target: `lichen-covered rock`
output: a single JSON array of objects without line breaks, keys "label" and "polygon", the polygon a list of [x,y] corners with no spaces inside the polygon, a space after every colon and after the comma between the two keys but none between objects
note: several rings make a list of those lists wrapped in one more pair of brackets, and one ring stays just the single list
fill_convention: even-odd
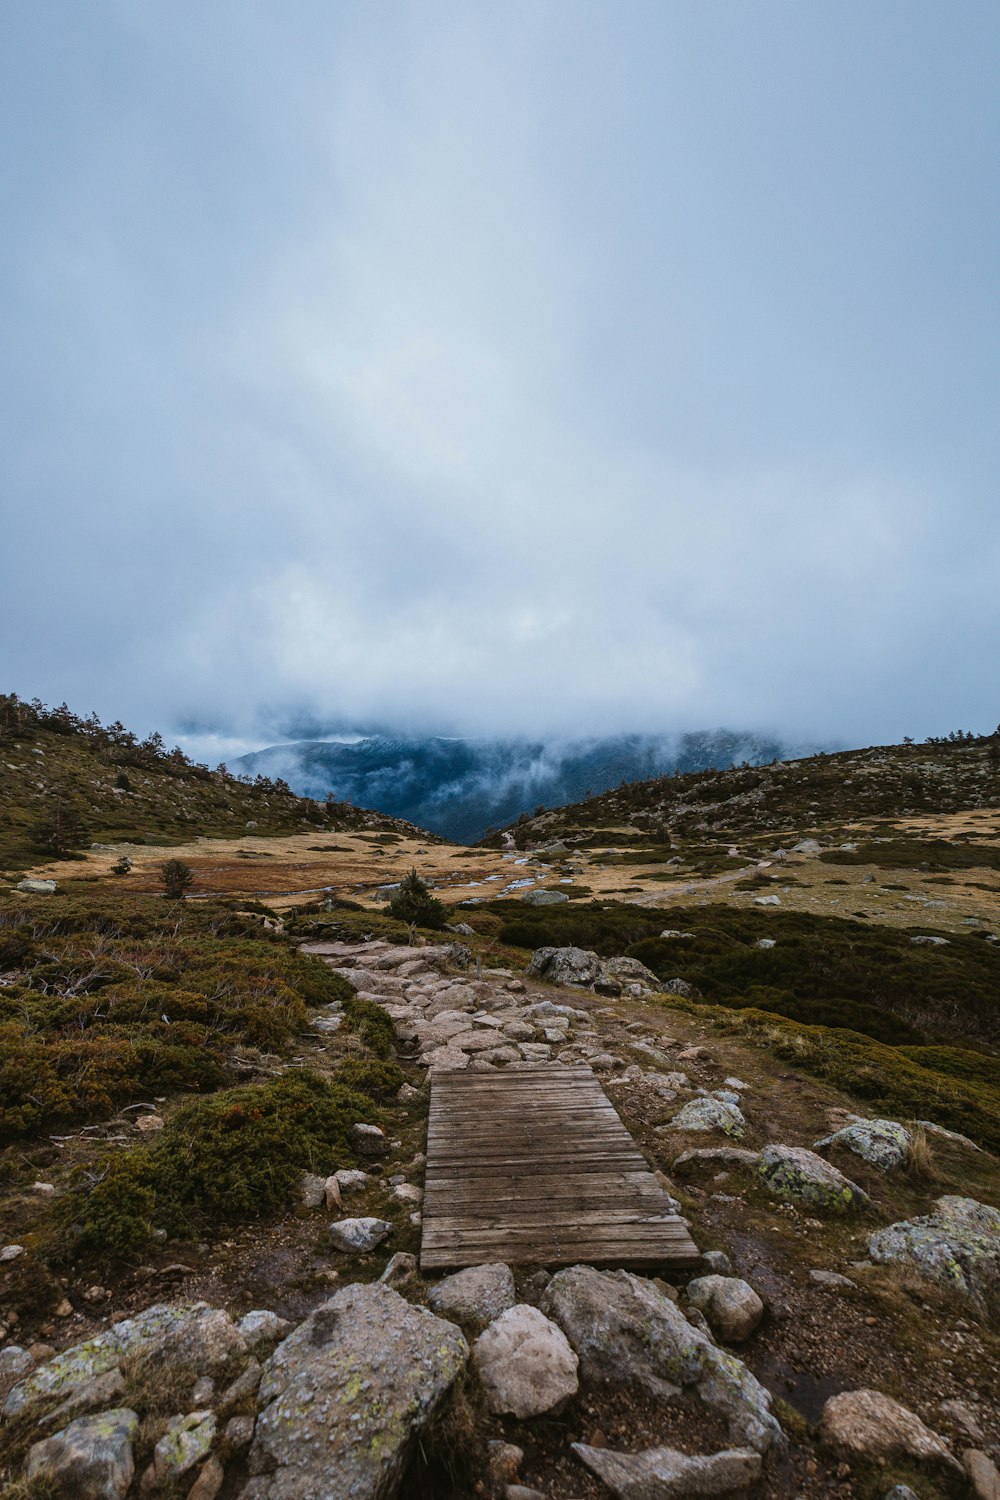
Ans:
[{"label": "lichen-covered rock", "polygon": [[755,1332],[763,1317],[765,1309],[762,1299],[746,1281],[730,1276],[711,1274],[693,1279],[685,1289],[689,1305],[703,1312],[713,1332],[728,1343],[742,1343]]},{"label": "lichen-covered rock", "polygon": [[782,1145],[769,1145],[762,1150],[759,1173],[765,1187],[774,1195],[790,1202],[829,1212],[846,1213],[866,1208],[870,1201],[862,1189],[820,1156],[807,1149]]},{"label": "lichen-covered rock", "polygon": [[441,1316],[474,1325],[478,1329],[483,1328],[515,1305],[517,1300],[514,1279],[510,1267],[500,1262],[465,1269],[447,1277],[431,1289],[428,1298],[431,1309]]},{"label": "lichen-covered rock", "polygon": [[67,1500],[122,1500],[129,1490],[135,1470],[132,1442],[139,1428],[139,1416],[130,1409],[120,1408],[76,1419],[60,1432],[34,1445],[29,1451],[25,1472],[28,1479],[46,1483],[52,1495],[65,1496]]},{"label": "lichen-covered rock", "polygon": [[120,1369],[112,1369],[87,1381],[75,1388],[65,1400],[39,1420],[39,1427],[51,1430],[61,1429],[74,1419],[90,1412],[115,1406],[125,1395],[126,1383]]},{"label": "lichen-covered rock", "polygon": [[260,1413],[249,1458],[250,1472],[257,1476],[244,1492],[258,1500],[311,1500],[327,1495],[343,1500],[384,1500],[395,1494],[411,1447],[466,1362],[469,1349],[459,1329],[421,1308],[412,1306],[390,1287],[353,1283],[316,1309],[277,1349],[265,1365],[259,1396]]},{"label": "lichen-covered rock", "polygon": [[737,1105],[709,1096],[703,1096],[687,1102],[663,1129],[672,1131],[697,1132],[720,1131],[732,1138],[741,1139],[745,1133],[746,1124],[743,1114]]},{"label": "lichen-covered rock", "polygon": [[473,1348],[473,1356],[490,1411],[525,1419],[559,1411],[579,1390],[578,1360],[563,1331],[534,1306],[520,1304],[506,1310],[482,1333]]},{"label": "lichen-covered rock", "polygon": [[688,1455],[665,1446],[630,1455],[573,1442],[572,1448],[582,1462],[608,1486],[617,1500],[678,1500],[691,1496],[731,1495],[747,1488],[760,1478],[762,1463],[761,1455],[751,1449],[729,1449],[710,1455]]},{"label": "lichen-covered rock", "polygon": [[1000,1307],[1000,1211],[970,1198],[949,1195],[938,1199],[929,1215],[897,1222],[873,1233],[869,1240],[869,1254],[875,1262],[909,1265],[931,1280],[968,1298],[980,1311],[987,1312]]},{"label": "lichen-covered rock", "polygon": [[33,1355],[25,1348],[15,1345],[10,1345],[0,1351],[0,1380],[6,1381],[23,1378],[31,1373],[35,1369],[37,1361]]},{"label": "lichen-covered rock", "polygon": [[661,990],[661,981],[649,968],[636,958],[621,956],[605,959],[602,966],[604,979],[640,986],[643,993],[650,991],[655,992]]},{"label": "lichen-covered rock", "polygon": [[118,1367],[125,1357],[144,1362],[153,1359],[189,1366],[194,1374],[209,1373],[220,1368],[235,1355],[247,1353],[246,1344],[228,1314],[203,1302],[181,1301],[151,1306],[131,1318],[117,1323],[100,1335],[67,1349],[38,1368],[8,1394],[3,1415],[14,1416],[49,1395],[67,1395],[94,1376]]},{"label": "lichen-covered rock", "polygon": [[216,1436],[216,1419],[212,1411],[198,1411],[169,1419],[165,1435],[157,1442],[154,1450],[153,1463],[156,1479],[159,1484],[182,1477],[209,1455]]},{"label": "lichen-covered rock", "polygon": [[672,1161],[671,1168],[674,1173],[692,1173],[700,1169],[736,1168],[741,1170],[756,1171],[760,1165],[761,1157],[760,1152],[738,1147],[719,1146],[692,1149],[683,1152]]},{"label": "lichen-covered rock", "polygon": [[574,946],[561,947],[543,947],[533,953],[527,972],[530,976],[543,978],[552,983],[586,988],[601,978],[602,964],[597,954]]},{"label": "lichen-covered rock", "polygon": [[661,1399],[674,1399],[683,1391],[695,1391],[700,1399],[726,1417],[732,1439],[761,1453],[783,1440],[780,1427],[770,1410],[771,1396],[737,1357],[714,1346],[652,1282],[624,1271],[600,1272],[589,1266],[576,1266],[558,1272],[550,1279],[542,1299],[543,1310],[563,1328],[578,1355],[583,1379],[605,1384],[637,1384]]},{"label": "lichen-covered rock", "polygon": [[821,1440],[843,1457],[850,1459],[885,1460],[911,1459],[919,1463],[936,1464],[956,1470],[961,1469],[941,1437],[926,1426],[918,1416],[885,1394],[872,1390],[863,1389],[841,1393],[830,1398],[823,1407],[819,1430]]},{"label": "lichen-covered rock", "polygon": [[882,1171],[887,1173],[898,1169],[907,1161],[911,1147],[911,1135],[901,1124],[887,1120],[877,1119],[865,1121],[855,1121],[815,1143],[814,1150],[820,1153],[835,1145],[852,1152]]}]

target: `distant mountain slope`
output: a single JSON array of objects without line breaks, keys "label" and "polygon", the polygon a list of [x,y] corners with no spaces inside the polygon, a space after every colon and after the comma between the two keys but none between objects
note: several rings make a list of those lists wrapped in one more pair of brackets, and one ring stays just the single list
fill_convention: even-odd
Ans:
[{"label": "distant mountain slope", "polygon": [[104,726],[93,716],[83,720],[64,705],[54,709],[0,694],[0,866],[15,870],[58,852],[53,841],[64,843],[67,852],[92,842],[134,841],[165,844],[186,840],[196,834],[237,835],[250,826],[262,833],[361,828],[404,832],[396,819],[343,805],[327,806],[302,798],[280,781],[241,779],[231,773],[194,764],[178,749],[168,751],[159,734],[141,741],[120,723]]},{"label": "distant mountain slope", "polygon": [[690,839],[708,835],[772,838],[786,830],[801,836],[804,830],[839,827],[855,819],[892,818],[925,812],[946,813],[1000,805],[1000,731],[988,736],[960,735],[919,744],[878,746],[721,770],[707,770],[631,783],[586,800],[519,821],[517,831],[518,844],[581,836],[602,828],[634,828],[635,836]]},{"label": "distant mountain slope", "polygon": [[562,806],[628,781],[712,766],[764,763],[796,751],[773,740],[724,731],[668,736],[625,735],[558,743],[538,741],[442,738],[398,739],[374,736],[353,741],[302,741],[271,747],[241,758],[236,764],[241,770],[281,777],[302,794],[322,798],[327,794],[404,818],[457,841],[470,842],[540,806]]}]

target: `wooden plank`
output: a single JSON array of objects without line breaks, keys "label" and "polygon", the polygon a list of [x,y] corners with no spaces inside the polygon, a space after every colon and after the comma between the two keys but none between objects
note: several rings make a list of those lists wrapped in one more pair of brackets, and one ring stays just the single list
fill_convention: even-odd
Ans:
[{"label": "wooden plank", "polygon": [[453,1268],[501,1259],[514,1264],[538,1263],[553,1266],[582,1262],[647,1269],[695,1264],[699,1256],[683,1220],[671,1210],[671,1203],[589,1068],[554,1066],[550,1068],[508,1068],[496,1073],[432,1072],[420,1266],[425,1270]]}]

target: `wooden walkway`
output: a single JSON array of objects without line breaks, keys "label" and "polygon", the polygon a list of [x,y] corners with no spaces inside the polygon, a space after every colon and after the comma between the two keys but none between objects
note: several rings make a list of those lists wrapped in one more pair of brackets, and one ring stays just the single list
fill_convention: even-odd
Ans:
[{"label": "wooden walkway", "polygon": [[651,1270],[693,1266],[700,1257],[683,1220],[671,1211],[668,1198],[589,1067],[556,1067],[540,1069],[509,1067],[497,1072],[432,1072],[420,1264],[423,1271],[463,1267],[497,1261],[553,1267],[578,1263]]}]

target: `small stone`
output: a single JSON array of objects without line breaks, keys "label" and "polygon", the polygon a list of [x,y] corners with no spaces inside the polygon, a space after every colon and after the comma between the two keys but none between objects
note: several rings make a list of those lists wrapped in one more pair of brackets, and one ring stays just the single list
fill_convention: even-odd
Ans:
[{"label": "small stone", "polygon": [[244,1414],[239,1414],[230,1418],[223,1431],[223,1439],[227,1451],[234,1454],[238,1454],[244,1451],[250,1446],[254,1434],[255,1420],[252,1415]]},{"label": "small stone", "polygon": [[487,1456],[489,1477],[494,1487],[507,1483],[513,1483],[517,1481],[519,1469],[524,1460],[524,1450],[514,1444],[495,1439],[487,1441]]},{"label": "small stone", "polygon": [[251,1358],[247,1366],[223,1393],[217,1406],[223,1411],[230,1409],[255,1393],[261,1381],[262,1367],[257,1358]]},{"label": "small stone", "polygon": [[359,1169],[340,1169],[334,1175],[342,1193],[364,1192],[373,1180],[371,1175]]},{"label": "small stone", "polygon": [[557,1412],[576,1394],[579,1387],[577,1357],[561,1329],[537,1309],[526,1304],[519,1304],[509,1309],[487,1327],[475,1343],[473,1354],[489,1409],[496,1414],[509,1414],[521,1419]]},{"label": "small stone", "polygon": [[383,1130],[375,1125],[363,1123],[356,1123],[351,1127],[350,1136],[352,1145],[357,1153],[362,1156],[384,1156],[390,1147]]},{"label": "small stone", "polygon": [[984,1442],[985,1434],[975,1414],[963,1401],[956,1399],[941,1401],[939,1409],[954,1426],[973,1442]]},{"label": "small stone", "polygon": [[704,1313],[713,1332],[728,1343],[742,1343],[756,1331],[763,1318],[765,1309],[761,1298],[747,1282],[738,1278],[712,1274],[694,1279],[687,1286],[687,1297],[690,1305]]},{"label": "small stone", "polygon": [[419,1186],[407,1182],[403,1182],[393,1186],[391,1195],[396,1201],[417,1205],[421,1204],[423,1199],[423,1191]]},{"label": "small stone", "polygon": [[11,1262],[24,1254],[24,1246],[17,1244],[10,1244],[3,1246],[0,1250],[0,1263],[7,1263]]},{"label": "small stone", "polygon": [[345,1218],[330,1225],[330,1232],[335,1248],[345,1253],[358,1253],[373,1250],[391,1233],[393,1225],[388,1221],[374,1217]]},{"label": "small stone", "polygon": [[739,1108],[734,1104],[707,1096],[688,1101],[662,1130],[685,1132],[703,1132],[718,1130],[731,1137],[739,1139],[745,1134],[746,1122]]},{"label": "small stone", "polygon": [[392,1256],[378,1279],[381,1284],[395,1287],[411,1279],[418,1273],[418,1263],[416,1257],[409,1252],[396,1252]]},{"label": "small stone", "polygon": [[303,1206],[309,1209],[315,1209],[324,1205],[326,1194],[326,1179],[313,1173],[304,1173],[300,1184],[300,1198]]},{"label": "small stone", "polygon": [[151,1134],[163,1130],[165,1122],[162,1117],[154,1113],[147,1113],[139,1116],[134,1123],[137,1131],[143,1134]]},{"label": "small stone", "polygon": [[36,1366],[36,1360],[28,1349],[15,1345],[10,1345],[0,1351],[0,1381],[19,1379],[31,1373]]},{"label": "small stone", "polygon": [[856,1291],[856,1285],[852,1280],[843,1274],[820,1268],[813,1268],[808,1271],[809,1279],[815,1284],[832,1289],[852,1292]]},{"label": "small stone", "polygon": [[292,1324],[272,1311],[259,1308],[248,1313],[238,1322],[237,1327],[248,1347],[256,1352],[264,1345],[276,1342],[290,1331]]},{"label": "small stone", "polygon": [[32,1191],[41,1196],[51,1196],[55,1194],[55,1188],[53,1184],[41,1181],[37,1181],[32,1184]]},{"label": "small stone", "polygon": [[403,1083],[400,1087],[396,1095],[397,1102],[402,1103],[408,1103],[420,1097],[420,1090],[407,1083]]},{"label": "small stone", "polygon": [[702,1264],[707,1273],[725,1277],[733,1276],[733,1266],[729,1256],[724,1252],[716,1250],[703,1251],[701,1258]]},{"label": "small stone", "polygon": [[327,1211],[331,1212],[342,1207],[342,1187],[336,1175],[332,1175],[324,1180],[324,1201]]},{"label": "small stone", "polygon": [[428,1304],[440,1316],[481,1329],[515,1306],[517,1300],[513,1275],[509,1267],[501,1262],[468,1268],[445,1278],[432,1288],[428,1296]]},{"label": "small stone", "polygon": [[212,1401],[215,1393],[215,1381],[208,1375],[199,1377],[195,1382],[190,1397],[192,1406],[196,1408],[207,1408]]},{"label": "small stone", "polygon": [[203,1465],[195,1482],[188,1493],[187,1500],[216,1500],[225,1480],[225,1470],[219,1459],[213,1456]]}]

